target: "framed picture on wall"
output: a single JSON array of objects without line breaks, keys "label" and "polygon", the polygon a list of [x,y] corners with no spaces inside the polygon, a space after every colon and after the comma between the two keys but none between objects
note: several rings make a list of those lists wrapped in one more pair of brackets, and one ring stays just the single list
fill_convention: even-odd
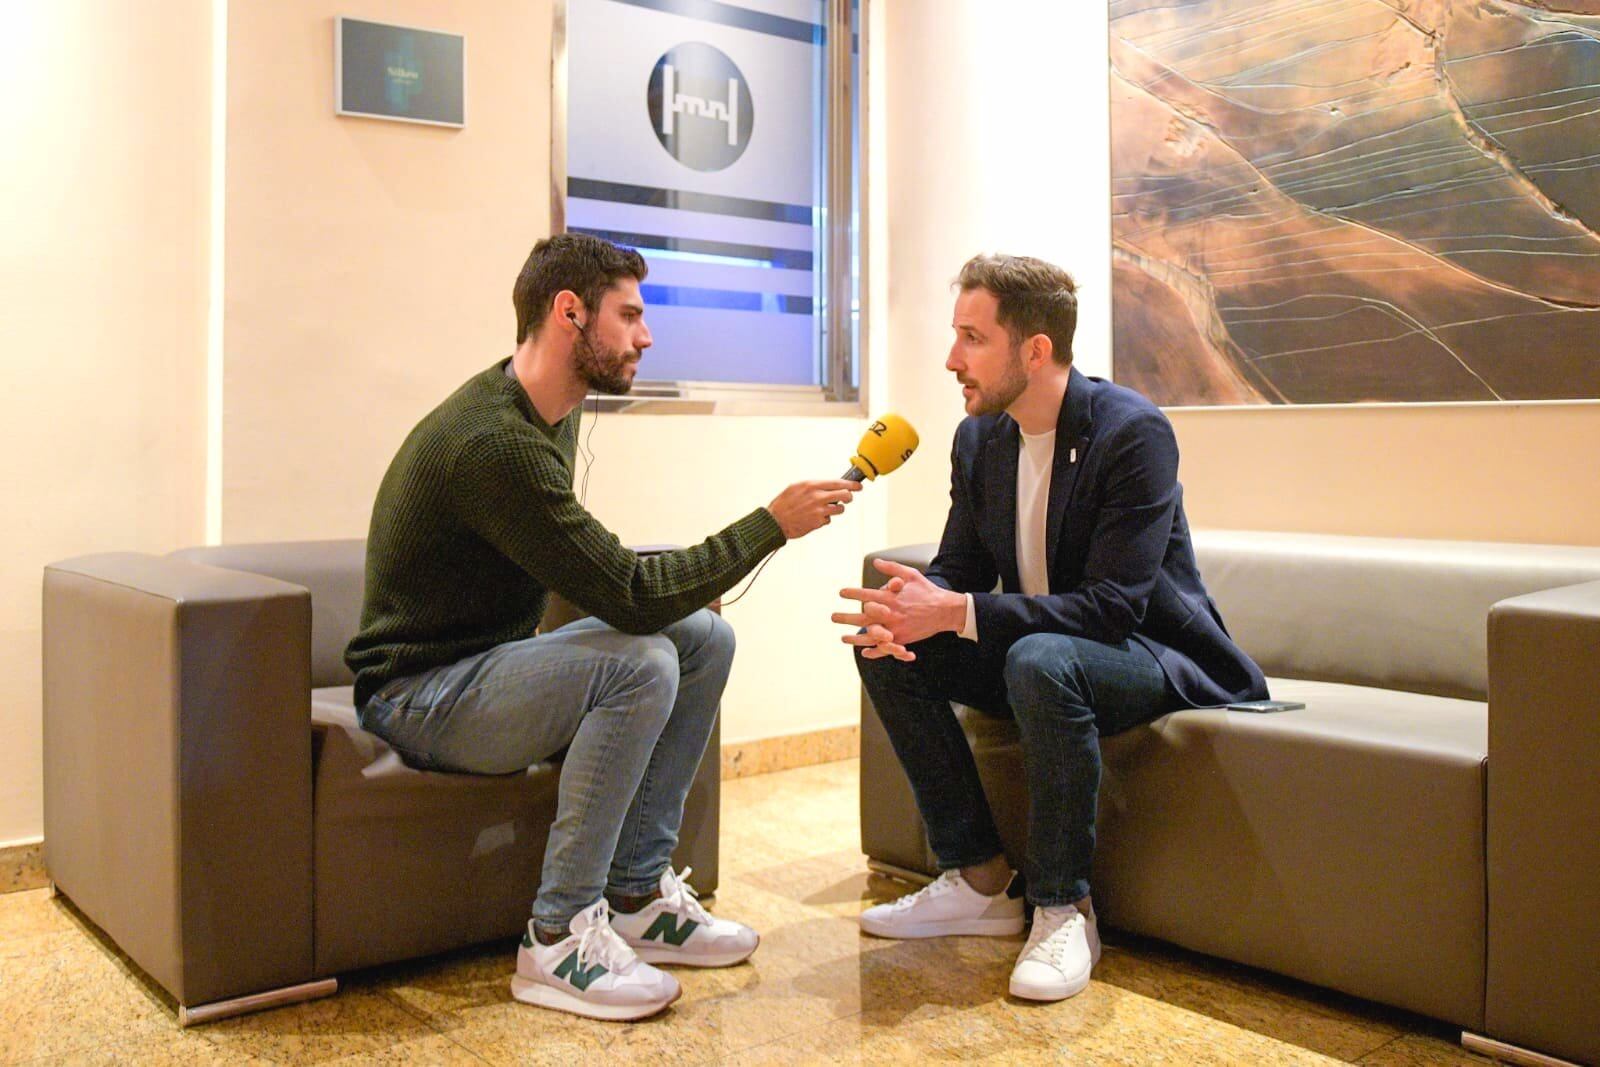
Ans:
[{"label": "framed picture on wall", "polygon": [[1385,5],[1336,0],[1246,5],[1230,0],[1110,0],[1114,376],[1167,406],[1600,400],[1600,92],[1594,4],[1439,2]]},{"label": "framed picture on wall", "polygon": [[334,20],[335,114],[460,128],[465,122],[464,35],[339,17]]}]

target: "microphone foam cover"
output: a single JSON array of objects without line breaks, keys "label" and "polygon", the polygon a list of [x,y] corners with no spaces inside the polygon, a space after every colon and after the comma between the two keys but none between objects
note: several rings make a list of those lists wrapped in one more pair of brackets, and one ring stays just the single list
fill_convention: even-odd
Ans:
[{"label": "microphone foam cover", "polygon": [[895,414],[886,414],[870,426],[860,439],[857,455],[851,458],[852,465],[863,473],[868,480],[890,473],[911,457],[919,443],[918,434],[905,419]]}]

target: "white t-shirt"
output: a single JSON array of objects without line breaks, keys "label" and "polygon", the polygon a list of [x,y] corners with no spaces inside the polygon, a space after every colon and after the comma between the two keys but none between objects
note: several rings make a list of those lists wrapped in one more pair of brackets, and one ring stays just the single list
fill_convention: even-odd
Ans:
[{"label": "white t-shirt", "polygon": [[[1049,583],[1046,530],[1049,492],[1053,467],[1056,431],[1052,429],[1042,434],[1021,433],[1017,466],[1015,546],[1021,589],[1006,592],[1021,592],[1027,595],[1049,594]],[[967,593],[966,618],[959,636],[976,641],[977,634],[974,599]]]}]

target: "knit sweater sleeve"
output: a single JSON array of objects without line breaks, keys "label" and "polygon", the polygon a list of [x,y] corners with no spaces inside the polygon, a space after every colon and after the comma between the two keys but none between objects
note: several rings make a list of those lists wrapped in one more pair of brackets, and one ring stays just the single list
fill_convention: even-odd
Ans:
[{"label": "knit sweater sleeve", "polygon": [[530,435],[500,431],[476,435],[456,453],[449,482],[460,517],[475,533],[545,586],[620,631],[636,634],[653,633],[701,608],[733,586],[766,555],[786,543],[781,528],[768,510],[760,507],[695,546],[646,557],[635,554],[583,507],[571,490],[571,475],[556,448]]}]

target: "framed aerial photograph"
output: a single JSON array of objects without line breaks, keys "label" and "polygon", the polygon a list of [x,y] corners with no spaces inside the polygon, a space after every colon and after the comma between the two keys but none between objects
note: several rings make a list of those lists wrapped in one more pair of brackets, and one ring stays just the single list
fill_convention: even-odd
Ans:
[{"label": "framed aerial photograph", "polygon": [[1114,377],[1166,405],[1515,401],[1600,398],[1600,4],[1590,0],[1533,4],[1478,0],[1110,0]]}]

